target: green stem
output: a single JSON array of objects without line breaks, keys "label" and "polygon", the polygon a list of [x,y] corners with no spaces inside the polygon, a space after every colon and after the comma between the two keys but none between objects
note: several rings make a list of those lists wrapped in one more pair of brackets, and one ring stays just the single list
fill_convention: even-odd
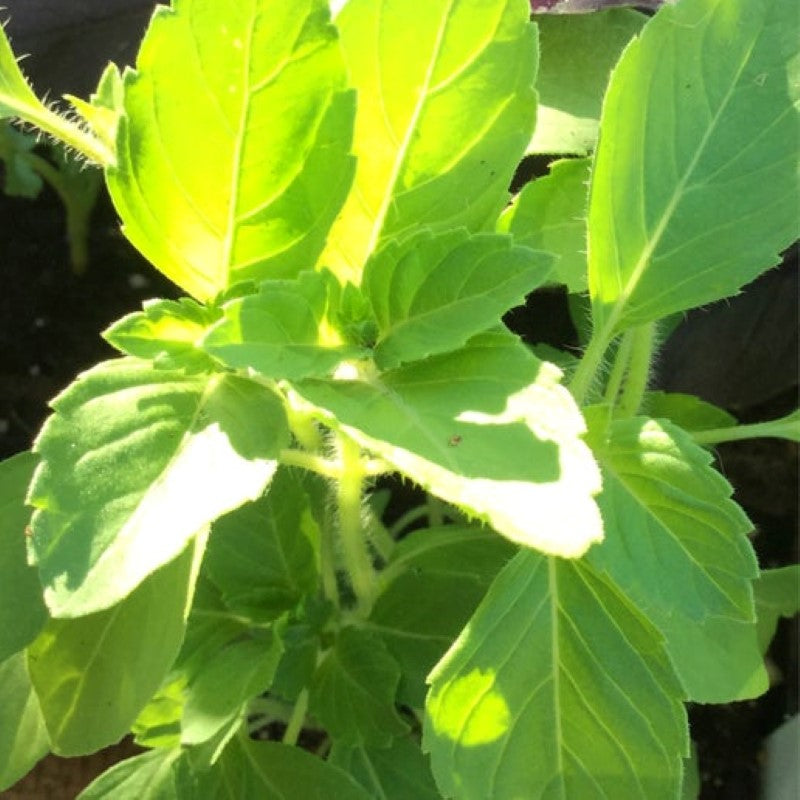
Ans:
[{"label": "green stem", "polygon": [[363,487],[365,472],[359,445],[344,434],[338,432],[337,437],[341,463],[342,467],[337,486],[337,501],[340,537],[345,564],[359,609],[371,604],[375,583],[375,575],[362,526],[361,508]]},{"label": "green stem", "polygon": [[624,388],[618,406],[619,415],[623,417],[633,417],[639,410],[649,380],[652,358],[656,339],[655,330],[655,323],[649,323],[633,329],[625,335],[631,339],[629,365]]},{"label": "green stem", "polygon": [[570,381],[569,387],[576,401],[580,406],[585,403],[586,397],[595,382],[597,374],[602,366],[605,354],[613,338],[613,326],[607,325],[602,330],[593,332],[588,345]]},{"label": "green stem", "polygon": [[321,450],[324,443],[324,439],[312,416],[310,414],[299,411],[287,403],[287,412],[290,428],[293,434],[302,447],[311,452],[317,452]]},{"label": "green stem", "polygon": [[340,478],[342,470],[341,465],[335,461],[327,459],[322,456],[292,448],[287,448],[280,451],[279,456],[279,461],[286,466],[294,466],[302,468],[327,478],[337,480]]},{"label": "green stem", "polygon": [[713,445],[725,442],[736,441],[758,438],[782,438],[797,441],[795,432],[788,436],[782,431],[776,431],[776,421],[761,422],[692,432],[690,434],[696,443],[704,445]]},{"label": "green stem", "polygon": [[629,366],[632,347],[632,342],[630,334],[626,334],[622,339],[616,352],[612,369],[607,382],[604,398],[605,402],[613,406],[616,402],[624,378]]},{"label": "green stem", "polygon": [[309,701],[309,691],[307,687],[301,690],[294,705],[282,739],[283,744],[292,746],[296,745],[298,738],[303,726],[307,712]]}]

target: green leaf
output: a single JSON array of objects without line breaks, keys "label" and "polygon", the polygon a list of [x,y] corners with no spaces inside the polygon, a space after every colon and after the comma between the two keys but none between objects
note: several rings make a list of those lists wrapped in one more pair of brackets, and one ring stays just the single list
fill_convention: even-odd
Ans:
[{"label": "green leaf", "polygon": [[590,171],[590,159],[568,159],[552,162],[549,167],[550,174],[527,184],[499,220],[498,229],[512,234],[517,243],[533,249],[544,250],[559,256],[551,281],[566,285],[569,292],[579,293],[587,290],[586,223],[588,186]]},{"label": "green leaf", "polygon": [[372,381],[305,381],[295,385],[299,394],[314,406],[313,412],[437,496],[492,525],[500,533],[515,542],[566,556],[578,556],[602,536],[601,521],[593,497],[601,488],[597,466],[582,439],[585,424],[569,393],[559,383],[561,372],[552,365],[538,361],[521,342],[504,331],[477,336],[464,349],[387,372]]},{"label": "green leaf", "polygon": [[328,761],[349,773],[375,798],[382,800],[440,800],[440,796],[433,779],[427,757],[422,753],[418,744],[409,737],[395,739],[388,748],[356,747],[348,748],[335,742]]},{"label": "green leaf", "polygon": [[25,775],[49,751],[49,741],[37,699],[30,681],[25,661],[25,654],[20,652],[0,661],[0,791],[9,788]]},{"label": "green leaf", "polygon": [[158,7],[137,57],[137,69],[125,75],[125,115],[120,122],[117,168],[108,171],[108,185],[128,238],[157,268],[193,296],[204,301],[238,280],[290,276],[313,265],[352,181],[353,165],[350,155],[355,97],[339,91],[344,86],[344,64],[325,0],[256,0],[235,6],[184,0],[172,8]]},{"label": "green leaf", "polygon": [[401,243],[391,242],[367,262],[363,278],[363,290],[370,302],[379,327],[379,335],[374,354],[379,368],[385,369],[460,347],[471,337],[498,324],[508,309],[523,302],[526,294],[544,282],[554,263],[551,256],[514,245],[510,237],[488,234],[469,235],[464,229],[436,235],[426,229],[404,239]]},{"label": "green leaf", "polygon": [[38,564],[48,606],[55,617],[78,616],[106,608],[127,595],[140,581],[183,549],[187,541],[222,514],[260,495],[275,471],[277,451],[289,440],[283,407],[275,395],[253,383],[231,375],[192,376],[159,370],[133,358],[103,363],[83,375],[52,403],[55,411],[38,436],[34,449],[42,456],[28,499],[38,509],[33,516],[32,552]]},{"label": "green leaf", "polygon": [[590,194],[589,227],[589,280],[595,324],[603,336],[728,296],[779,260],[777,254],[795,239],[798,232],[797,199],[800,188],[796,166],[800,84],[790,73],[800,31],[792,4],[770,0],[684,0],[676,5],[665,5],[627,48],[613,75],[606,95]]},{"label": "green leaf", "polygon": [[762,653],[766,653],[775,631],[779,617],[791,618],[800,612],[800,565],[796,565],[762,571],[754,585],[755,600],[758,619],[757,625],[759,644]]},{"label": "green leaf", "polygon": [[325,342],[321,327],[328,303],[326,278],[318,273],[304,272],[295,280],[272,280],[261,283],[258,294],[232,301],[224,306],[224,317],[212,327],[200,344],[204,350],[226,365],[235,368],[250,368],[265,376],[277,379],[296,379],[308,376],[326,376],[343,360],[365,355],[362,349]]},{"label": "green leaf", "polygon": [[697,750],[693,743],[691,750],[690,756],[684,760],[684,774],[681,792],[681,800],[698,800],[700,795],[701,782]]},{"label": "green leaf", "polygon": [[183,674],[172,672],[138,715],[131,729],[136,744],[148,748],[166,748],[179,747],[181,738],[181,720],[183,712],[184,700],[183,694],[186,682]]},{"label": "green leaf", "polygon": [[[604,444],[597,445],[596,452],[603,468],[603,491],[599,498],[606,533],[603,543],[589,551],[588,559],[596,568],[604,570],[665,636],[667,650],[690,698],[702,702],[719,702],[740,698],[745,685],[752,687],[753,657],[741,657],[755,644],[751,580],[758,575],[756,559],[747,536],[753,527],[739,506],[730,499],[732,489],[726,480],[711,467],[712,455],[691,440],[689,434],[665,420],[638,418],[613,421]],[[696,654],[706,635],[711,647],[723,647],[725,636],[729,637],[729,650],[739,653],[740,668],[723,670],[717,661],[708,662],[706,650],[701,646],[702,660]]]},{"label": "green leaf", "polygon": [[373,800],[371,796],[347,773],[302,749],[271,742],[253,742],[237,736],[228,746],[219,762],[206,775],[198,775],[198,784],[203,791],[195,796],[200,800],[225,800],[229,798],[257,798],[261,800],[360,800]]},{"label": "green leaf", "polygon": [[32,453],[24,452],[0,463],[0,662],[25,647],[37,636],[47,619],[47,612],[42,599],[42,590],[36,569],[27,564],[25,549],[25,535],[32,510],[25,506],[24,499],[38,459]]},{"label": "green leaf", "polygon": [[664,418],[687,431],[699,431],[736,426],[737,422],[736,418],[724,410],[693,395],[678,393],[669,393],[661,391],[650,391],[644,395],[643,408],[649,416],[656,419]]},{"label": "green leaf", "polygon": [[177,301],[167,300],[148,300],[143,305],[143,311],[130,314],[112,324],[102,335],[113,346],[122,352],[139,358],[153,360],[155,367],[167,369],[187,368],[192,372],[213,370],[213,361],[197,347],[196,343],[221,315],[218,310],[201,305],[189,298],[182,298]]},{"label": "green leaf", "polygon": [[54,752],[63,755],[79,755],[93,752],[117,741],[128,731],[138,714],[159,687],[178,653],[183,636],[197,565],[202,549],[201,542],[191,542],[176,559],[148,577],[130,595],[113,607],[90,615],[68,620],[52,619],[28,650],[28,666]]},{"label": "green leaf", "polygon": [[410,13],[405,0],[350,0],[337,19],[351,80],[359,95],[353,148],[358,160],[354,187],[334,228],[320,263],[331,268],[340,279],[359,283],[363,264],[382,242],[424,224],[446,230],[461,226],[474,231],[493,223],[507,199],[507,188],[532,131],[536,106],[533,88],[537,59],[537,31],[529,22],[529,5],[523,0],[489,0],[478,4],[464,0],[429,0]]},{"label": "green leaf", "polygon": [[87,123],[98,138],[103,142],[110,152],[116,152],[117,134],[120,119],[124,112],[124,89],[122,76],[116,64],[109,62],[104,70],[98,83],[96,92],[92,94],[89,103],[68,93],[63,97],[70,102],[76,110]]},{"label": "green leaf", "polygon": [[624,47],[639,31],[647,19],[644,15],[629,9],[611,9],[590,14],[562,15],[541,15],[537,17],[540,37],[541,59],[536,87],[539,93],[539,106],[535,131],[526,152],[546,154],[586,154],[593,150],[597,140],[602,100],[610,73]]},{"label": "green leaf", "polygon": [[185,745],[197,744],[208,740],[218,733],[222,727],[237,717],[241,712],[246,702],[269,687],[283,651],[280,637],[274,628],[230,641],[207,661],[199,675],[189,686],[183,712],[181,742]]},{"label": "green leaf", "polygon": [[395,710],[395,697],[400,675],[399,667],[378,637],[370,632],[347,626],[339,632],[333,647],[326,653],[317,670],[310,688],[309,712],[322,723],[332,739],[345,745],[387,747],[394,738],[405,734],[407,727]]},{"label": "green leaf", "polygon": [[415,531],[399,542],[381,577],[383,586],[373,605],[367,625],[369,630],[378,634],[403,671],[397,697],[400,701],[416,708],[422,708],[427,688],[425,682],[426,676],[459,634],[498,573],[515,551],[508,541],[485,529],[462,526],[449,526]]},{"label": "green leaf", "polygon": [[43,186],[42,180],[26,156],[36,144],[35,136],[18,131],[8,122],[0,119],[0,159],[4,164],[4,191],[6,195],[11,196],[23,197],[31,199],[37,197]]},{"label": "green leaf", "polygon": [[214,523],[208,544],[203,567],[221,592],[226,606],[237,613],[262,622],[276,619],[281,614],[294,608],[305,595],[315,592],[317,588],[320,531],[309,509],[309,501],[301,472],[281,467],[276,473],[267,495],[232,512]]},{"label": "green leaf", "polygon": [[186,756],[178,749],[159,748],[135,757],[124,760],[114,765],[103,773],[78,795],[77,800],[127,800],[132,797],[138,800],[194,800],[197,796],[193,793],[187,792],[186,763]]},{"label": "green leaf", "polygon": [[643,800],[673,800],[679,793],[683,756],[688,753],[687,728],[680,690],[656,631],[618,591],[583,561],[565,561],[524,550],[503,570],[458,640],[432,673],[422,747],[430,753],[434,775],[443,794],[465,800],[515,800],[519,798],[639,798]]}]

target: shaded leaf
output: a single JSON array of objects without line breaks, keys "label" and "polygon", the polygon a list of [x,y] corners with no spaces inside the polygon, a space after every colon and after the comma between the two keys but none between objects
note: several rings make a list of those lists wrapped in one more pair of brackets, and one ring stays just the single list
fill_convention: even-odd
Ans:
[{"label": "shaded leaf", "polygon": [[[757,651],[744,658],[744,654],[755,644],[754,615],[751,582],[758,574],[755,556],[746,534],[753,528],[743,511],[731,498],[732,488],[711,466],[712,455],[691,440],[689,434],[665,420],[638,418],[613,421],[605,443],[595,447],[604,472],[603,491],[598,500],[604,518],[605,540],[588,554],[589,561],[608,575],[666,637],[666,646],[690,698],[708,703],[739,699],[743,683],[752,688],[752,668],[758,664]],[[741,666],[737,669],[724,668],[718,659],[709,661],[706,648],[698,647],[707,635],[710,647],[724,648],[725,636],[730,637],[728,648]]]},{"label": "shaded leaf", "polygon": [[435,235],[425,230],[404,239],[401,243],[391,242],[367,262],[363,278],[363,290],[370,302],[378,325],[379,334],[374,355],[379,368],[384,369],[461,347],[473,336],[499,324],[502,316],[508,309],[523,302],[526,295],[542,283],[552,269],[553,257],[515,246],[509,237],[487,234],[469,235],[464,229]]},{"label": "shaded leaf", "polygon": [[687,431],[700,431],[735,426],[737,422],[736,418],[724,410],[693,395],[658,391],[652,391],[645,394],[642,407],[650,418],[664,418]]},{"label": "shaded leaf", "polygon": [[118,741],[126,734],[141,710],[159,687],[178,653],[184,633],[196,565],[202,545],[192,541],[177,558],[148,577],[119,604],[97,613],[70,620],[52,619],[28,650],[28,666],[54,752],[63,755],[87,754]]},{"label": "shaded leaf", "polygon": [[427,689],[426,676],[449,647],[468,620],[499,571],[516,551],[511,544],[489,530],[461,525],[415,531],[400,541],[382,575],[382,588],[375,601],[368,620],[368,629],[379,635],[401,667],[402,675],[398,693],[399,701],[421,709]]},{"label": "shaded leaf", "polygon": [[9,788],[25,775],[49,750],[49,741],[39,705],[28,675],[25,654],[20,652],[0,661],[0,791]]},{"label": "shaded leaf", "polygon": [[759,644],[762,653],[766,653],[775,631],[779,617],[791,618],[800,612],[800,565],[793,564],[782,568],[763,570],[754,584],[754,593],[758,620],[757,624]]},{"label": "shaded leaf", "polygon": [[31,199],[37,197],[43,186],[42,179],[25,156],[36,145],[36,139],[33,135],[24,133],[13,128],[10,122],[0,119],[0,158],[4,165],[4,184],[3,189],[6,195],[22,197]]},{"label": "shaded leaf", "polygon": [[536,104],[533,88],[537,57],[537,33],[528,20],[530,10],[524,0],[492,0],[478,4],[461,0],[430,0],[409,13],[405,0],[350,0],[337,18],[350,77],[359,97],[354,142],[357,165],[355,183],[320,261],[341,279],[359,283],[363,264],[380,243],[422,225],[445,229],[462,226],[474,231],[491,224],[506,202],[508,185],[532,131]]},{"label": "shaded leaf", "polygon": [[499,220],[498,229],[513,234],[515,242],[534,249],[547,251],[558,256],[551,281],[566,285],[569,293],[585,292],[587,287],[586,224],[590,163],[588,159],[557,160],[549,165],[550,173],[527,184]]},{"label": "shaded leaf", "polygon": [[427,757],[422,753],[418,744],[409,737],[395,739],[388,748],[349,747],[334,743],[328,761],[352,775],[374,798],[385,800],[440,800],[440,796],[433,779]]},{"label": "shaded leaf", "polygon": [[273,626],[270,630],[260,631],[232,640],[214,654],[203,666],[202,670],[187,688],[187,695],[183,710],[181,744],[197,744],[208,740],[219,732],[223,726],[237,718],[246,702],[269,687],[283,651],[280,635]]},{"label": "shaded leaf", "polygon": [[36,569],[27,564],[25,549],[25,535],[32,510],[26,506],[24,500],[38,459],[31,452],[24,452],[0,462],[0,662],[25,647],[37,636],[47,619],[47,612],[42,599],[42,590]]},{"label": "shaded leaf", "polygon": [[778,254],[798,235],[797,198],[799,190],[796,150],[800,84],[789,74],[800,32],[792,4],[767,0],[685,0],[675,5],[665,5],[626,50],[611,79],[605,101],[590,193],[589,228],[589,281],[595,324],[605,335],[730,295],[779,260]]},{"label": "shaded leaf", "polygon": [[202,348],[227,366],[252,369],[263,375],[276,379],[292,379],[329,374],[344,359],[362,356],[365,352],[358,348],[325,341],[321,327],[328,304],[327,279],[319,273],[304,272],[295,280],[271,280],[260,283],[258,294],[232,301],[223,308],[224,317],[210,329],[201,343]]},{"label": "shaded leaf", "polygon": [[656,631],[616,589],[583,561],[565,561],[524,550],[503,570],[459,639],[431,674],[423,746],[430,753],[434,775],[443,794],[466,800],[491,797],[495,800],[526,798],[640,798],[644,800],[674,800],[682,779],[681,757],[687,754],[688,738],[681,693]]},{"label": "shaded leaf", "polygon": [[277,472],[266,495],[221,518],[214,523],[207,547],[203,567],[219,589],[226,606],[233,611],[258,621],[269,621],[296,607],[303,597],[316,591],[318,572],[317,564],[320,532],[311,512],[301,473],[281,467]]},{"label": "shaded leaf", "polygon": [[581,439],[584,422],[568,391],[559,385],[560,373],[553,365],[540,362],[517,339],[502,331],[477,336],[464,349],[386,372],[373,381],[305,381],[295,385],[299,394],[315,407],[322,420],[345,433],[434,494],[485,521],[512,541],[567,556],[578,556],[602,536],[601,520],[592,496],[600,489],[598,471],[590,452]]},{"label": "shaded leaf", "polygon": [[[129,240],[160,270],[190,294],[204,301],[238,280],[288,276],[313,265],[352,180],[353,164],[349,154],[355,97],[342,91],[345,71],[326,0],[258,0],[234,5],[185,0],[172,8],[158,7],[142,43],[135,69],[124,76],[125,114],[120,123],[117,167],[107,174],[109,188]],[[191,131],[191,147],[187,147],[186,131]]]},{"label": "shaded leaf", "polygon": [[579,16],[537,16],[536,21],[539,29],[541,56],[536,87],[539,93],[539,108],[533,137],[527,149],[527,153],[585,155],[595,148],[597,139],[602,101],[611,71],[626,44],[636,35],[647,20],[645,16],[632,10],[613,9]]},{"label": "shaded leaf", "polygon": [[261,494],[274,472],[278,450],[289,440],[283,407],[275,395],[253,383],[231,375],[192,376],[160,370],[133,358],[102,363],[81,376],[52,403],[55,411],[38,436],[34,448],[42,457],[28,499],[34,507],[32,549],[45,589],[45,600],[54,616],[75,616],[106,608],[127,595],[140,581],[183,549],[187,541],[222,514]]},{"label": "shaded leaf", "polygon": [[388,746],[394,738],[405,734],[407,727],[395,710],[395,697],[400,675],[399,667],[378,637],[371,633],[352,627],[347,627],[338,632],[334,645],[324,656],[314,676],[310,689],[309,712],[319,720],[333,739],[345,745],[383,747]]}]

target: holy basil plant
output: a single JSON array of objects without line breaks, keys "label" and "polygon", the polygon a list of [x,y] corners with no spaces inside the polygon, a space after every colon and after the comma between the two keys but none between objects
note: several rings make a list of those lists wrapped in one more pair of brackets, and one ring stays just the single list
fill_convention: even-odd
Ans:
[{"label": "holy basil plant", "polygon": [[[689,797],[693,769],[684,702],[717,703],[756,697],[768,687],[762,656],[778,615],[796,611],[797,568],[760,571],[748,538],[753,528],[713,464],[711,445],[752,436],[800,438],[800,415],[749,427],[693,397],[648,392],[648,376],[664,317],[731,295],[771,266],[797,235],[798,15],[784,0],[678,0],[649,18],[628,9],[531,21],[528,0],[349,0],[333,21],[325,0],[176,1],[155,11],[132,70],[108,65],[91,100],[70,99],[79,117],[62,117],[32,94],[5,38],[0,38],[0,115],[33,124],[100,166],[127,237],[186,296],[149,302],[103,334],[123,354],[78,376],[57,398],[32,450],[0,464],[0,786],[11,786],[48,751],[67,756],[93,752],[131,732],[145,752],[110,769],[80,798],[360,798],[488,800]],[[544,284],[564,284],[591,307],[591,334],[582,355],[531,350],[502,324],[504,313]],[[422,488],[428,500],[389,525],[380,477],[394,473]],[[510,201],[507,188],[524,154],[566,155]]]}]

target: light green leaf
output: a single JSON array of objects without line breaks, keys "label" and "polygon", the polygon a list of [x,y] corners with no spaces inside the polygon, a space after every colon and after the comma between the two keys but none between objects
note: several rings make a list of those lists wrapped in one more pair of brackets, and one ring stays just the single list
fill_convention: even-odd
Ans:
[{"label": "light green leaf", "polygon": [[219,762],[209,773],[198,775],[198,786],[202,791],[196,795],[197,800],[225,800],[229,798],[257,798],[261,800],[349,800],[375,800],[354,779],[342,770],[299,748],[271,742],[256,742],[237,737],[228,746]]},{"label": "light green leaf", "polygon": [[31,453],[25,452],[0,462],[0,662],[25,647],[37,636],[47,619],[47,612],[42,599],[42,590],[36,569],[27,564],[25,549],[25,534],[30,531],[27,526],[31,516],[31,509],[25,506],[24,499],[38,459]]},{"label": "light green leaf", "polygon": [[624,47],[641,28],[648,18],[630,9],[610,9],[590,14],[563,15],[541,15],[537,17],[540,36],[541,59],[536,87],[539,93],[539,106],[535,131],[526,152],[546,154],[586,154],[594,149],[597,140],[602,100],[610,73]]},{"label": "light green leaf", "polygon": [[251,368],[261,374],[276,379],[292,379],[330,374],[343,359],[362,356],[366,353],[360,348],[339,345],[325,341],[321,327],[328,303],[327,279],[319,273],[304,272],[295,280],[272,280],[261,283],[259,293],[225,304],[223,318],[211,329],[200,343],[202,348],[227,366],[238,368]]},{"label": "light green leaf", "polygon": [[115,742],[125,735],[141,710],[159,687],[178,653],[183,637],[196,569],[203,545],[196,541],[190,543],[177,558],[148,577],[126,598],[111,608],[76,619],[52,619],[28,650],[28,666],[54,752],[63,755],[78,755],[90,753]]},{"label": "light green leaf", "polygon": [[528,183],[500,218],[497,229],[513,234],[515,242],[531,248],[551,252],[559,257],[550,280],[566,285],[569,292],[579,293],[587,290],[586,225],[590,163],[589,159],[569,159],[552,162],[549,167],[550,174]]},{"label": "light green leaf", "polygon": [[377,634],[400,665],[402,673],[398,694],[399,701],[416,708],[422,708],[427,688],[424,679],[453,642],[472,614],[493,580],[515,551],[509,542],[486,529],[462,526],[448,526],[415,531],[400,541],[381,576],[382,588],[374,604],[367,624],[368,630]]},{"label": "light green leaf", "polygon": [[359,96],[353,149],[358,159],[354,186],[319,263],[332,269],[340,279],[359,283],[363,264],[382,242],[423,224],[446,230],[461,226],[474,231],[493,223],[507,199],[507,187],[532,132],[536,106],[533,88],[537,59],[537,31],[529,22],[530,9],[526,0],[489,0],[478,4],[467,0],[433,0],[416,6],[412,15],[405,0],[351,0],[337,18],[351,80]]},{"label": "light green leaf", "polygon": [[791,3],[768,0],[686,0],[662,7],[626,50],[612,77],[605,100],[590,194],[589,227],[589,281],[595,324],[604,339],[623,329],[728,296],[779,260],[777,254],[798,236],[797,198],[800,188],[796,166],[800,83],[789,75],[791,58],[795,58],[799,19]]},{"label": "light green leaf", "polygon": [[422,753],[418,744],[409,737],[395,739],[388,748],[350,747],[334,744],[328,761],[352,775],[374,798],[381,800],[440,800],[440,796],[433,779],[427,757]]},{"label": "light green leaf", "polygon": [[724,410],[693,395],[678,393],[669,393],[661,391],[650,391],[645,394],[642,407],[649,417],[657,419],[664,418],[687,431],[698,431],[735,426],[737,422],[736,418]]},{"label": "light green leaf", "polygon": [[370,632],[347,626],[338,633],[333,647],[326,653],[315,674],[310,689],[309,711],[320,722],[334,740],[345,745],[387,747],[395,737],[401,736],[407,731],[407,727],[395,710],[395,697],[401,670],[379,638]]},{"label": "light green leaf", "polygon": [[60,116],[39,101],[20,69],[2,25],[0,23],[0,117],[16,117],[41,129],[66,142],[87,157],[99,164],[112,164],[114,159],[113,152],[101,142],[80,128],[77,123]]},{"label": "light green leaf", "polygon": [[774,634],[779,617],[792,617],[800,612],[800,565],[796,565],[762,571],[754,585],[755,600],[758,619],[757,626],[760,649],[762,653],[766,652]]},{"label": "light green leaf", "polygon": [[122,76],[116,64],[109,62],[104,70],[98,83],[97,89],[88,102],[69,94],[64,95],[65,99],[69,101],[98,137],[112,153],[116,151],[117,133],[120,119],[124,112],[124,89]]},{"label": "light green leaf", "polygon": [[139,714],[131,728],[135,743],[143,747],[152,748],[176,748],[180,746],[181,732],[181,720],[184,703],[183,694],[186,682],[185,676],[177,672],[173,671]]},{"label": "light green leaf", "polygon": [[[588,560],[599,569],[604,570],[666,637],[666,646],[690,699],[709,703],[738,698],[744,684],[751,685],[753,658],[738,658],[743,668],[720,670],[718,661],[709,662],[698,674],[697,647],[705,636],[723,646],[719,637],[730,636],[730,650],[741,654],[755,643],[751,580],[758,575],[756,559],[747,536],[753,527],[739,506],[730,499],[732,488],[711,466],[712,455],[691,440],[689,434],[667,421],[636,418],[613,421],[604,444],[597,444],[596,453],[604,470],[603,491],[599,498],[606,534],[603,543],[589,551]],[[703,647],[703,664],[708,660]]]},{"label": "light green leaf", "polygon": [[0,661],[0,791],[7,789],[24,776],[49,751],[49,741],[37,699],[28,675],[25,654],[20,652]]},{"label": "light green leaf", "polygon": [[185,745],[197,744],[208,740],[219,732],[222,727],[236,718],[247,701],[268,688],[283,651],[281,638],[273,627],[267,631],[252,631],[250,636],[238,638],[228,642],[209,659],[198,676],[187,688],[187,696],[183,711],[181,743]]},{"label": "light green leaf", "polygon": [[187,758],[178,748],[173,749],[159,748],[135,757],[124,760],[114,765],[99,776],[75,800],[169,800],[199,800],[195,794],[187,790],[191,784],[186,780]]},{"label": "light green leaf", "polygon": [[378,325],[379,335],[374,354],[379,368],[385,369],[463,346],[469,338],[498,324],[508,309],[523,302],[526,294],[544,282],[553,265],[553,257],[514,245],[510,237],[488,234],[469,235],[464,229],[435,235],[426,229],[399,242],[392,241],[367,262],[363,278],[363,290],[370,302]]},{"label": "light green leaf", "polygon": [[36,143],[36,137],[15,129],[10,122],[0,119],[0,160],[4,165],[4,184],[3,189],[6,195],[11,196],[23,197],[31,199],[37,197],[43,186],[42,180],[26,156],[32,150]]},{"label": "light green leaf", "polygon": [[169,300],[145,300],[142,311],[129,314],[112,324],[102,335],[113,346],[122,352],[140,358],[152,360],[157,368],[173,369],[185,367],[192,371],[212,371],[214,366],[209,356],[198,349],[196,343],[205,333],[207,328],[222,316],[219,310],[202,305],[189,298],[181,298],[177,301]]},{"label": "light green leaf", "polygon": [[320,532],[309,509],[309,501],[300,472],[281,467],[276,473],[268,494],[217,520],[213,526],[207,547],[203,568],[220,590],[226,606],[233,611],[257,621],[269,621],[294,608],[304,596],[315,591],[317,587]]},{"label": "light green leaf", "polygon": [[699,800],[701,783],[697,750],[693,743],[691,750],[690,756],[684,760],[684,775],[681,793],[681,800]]},{"label": "light green leaf", "polygon": [[524,550],[503,570],[458,640],[432,673],[422,747],[430,753],[434,775],[443,794],[465,800],[516,800],[522,798],[675,800],[681,784],[682,758],[688,750],[687,725],[679,688],[656,631],[618,591],[583,561],[565,561]]},{"label": "light green leaf", "polygon": [[324,422],[342,431],[432,493],[488,523],[514,542],[570,557],[581,555],[592,542],[602,539],[602,524],[593,497],[600,489],[599,471],[582,437],[584,422],[569,393],[559,384],[560,370],[535,358],[520,341],[503,331],[478,336],[460,351],[427,359],[386,373],[371,381],[303,381],[295,386]]},{"label": "light green leaf", "polygon": [[348,154],[351,145],[354,96],[343,92],[344,66],[326,0],[253,0],[235,5],[183,0],[170,8],[158,7],[137,57],[137,70],[125,74],[125,115],[120,122],[117,168],[108,172],[108,185],[128,238],[156,267],[197,299],[206,300],[238,280],[290,276],[313,265],[352,181],[353,163]]},{"label": "light green leaf", "polygon": [[55,410],[36,440],[35,449],[42,457],[28,499],[37,509],[32,520],[32,549],[45,589],[45,600],[54,617],[78,616],[106,608],[127,595],[145,576],[176,556],[190,539],[220,515],[261,494],[275,470],[277,452],[289,439],[283,406],[273,394],[255,384],[231,375],[190,376],[156,369],[134,358],[101,363],[81,377],[52,403]]}]

